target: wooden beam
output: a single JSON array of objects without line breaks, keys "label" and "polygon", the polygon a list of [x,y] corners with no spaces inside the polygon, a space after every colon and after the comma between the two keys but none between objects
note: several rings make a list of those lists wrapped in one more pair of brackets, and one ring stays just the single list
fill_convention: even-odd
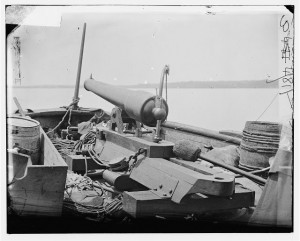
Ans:
[{"label": "wooden beam", "polygon": [[235,193],[230,197],[221,197],[201,195],[194,195],[186,197],[181,204],[173,203],[170,198],[161,198],[157,195],[156,195],[151,191],[129,192],[124,192],[123,199],[123,210],[129,214],[133,217],[138,218],[151,217],[158,215],[167,217],[176,215],[183,216],[194,213],[195,214],[200,214],[206,212],[228,210],[254,206],[254,200],[255,192],[252,191],[237,185],[235,188]]},{"label": "wooden beam", "polygon": [[161,125],[167,129],[171,129],[188,133],[195,134],[201,136],[207,137],[224,142],[231,144],[240,145],[241,141],[242,140],[238,138],[225,135],[223,135],[215,131],[210,130],[192,126],[179,123],[175,122],[166,121]]},{"label": "wooden beam", "polygon": [[172,152],[174,144],[170,142],[166,141],[161,141],[160,143],[156,143],[152,142],[147,139],[147,136],[139,137],[132,136],[131,134],[126,135],[117,133],[117,132],[106,129],[102,129],[105,133],[106,137],[106,141],[111,142],[119,146],[127,149],[131,151],[135,152],[139,150],[139,148],[145,148],[147,149],[147,153],[145,154],[149,157],[156,158],[168,158],[172,156]]}]

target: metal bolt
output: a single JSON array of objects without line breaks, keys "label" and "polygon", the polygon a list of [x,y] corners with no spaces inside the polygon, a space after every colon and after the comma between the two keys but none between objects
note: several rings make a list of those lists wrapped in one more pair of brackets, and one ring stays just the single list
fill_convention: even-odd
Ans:
[{"label": "metal bolt", "polygon": [[169,194],[172,194],[173,190],[169,190]]},{"label": "metal bolt", "polygon": [[157,188],[152,189],[155,191],[157,191]]},{"label": "metal bolt", "polygon": [[160,190],[163,186],[161,183],[159,186]]},{"label": "metal bolt", "polygon": [[167,194],[165,193],[163,193],[163,196],[167,196]]}]

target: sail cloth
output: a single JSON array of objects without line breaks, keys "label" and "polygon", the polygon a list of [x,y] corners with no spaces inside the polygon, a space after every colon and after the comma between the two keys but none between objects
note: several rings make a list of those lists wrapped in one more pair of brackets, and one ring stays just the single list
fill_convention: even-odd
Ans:
[{"label": "sail cloth", "polygon": [[202,155],[204,157],[214,159],[229,165],[236,167],[238,167],[240,158],[240,148],[234,145],[229,145],[227,146],[218,148],[214,148],[214,149]]},{"label": "sail cloth", "polygon": [[254,212],[250,220],[250,223],[255,224],[262,224],[275,226],[290,227],[292,226],[292,152],[289,150],[279,149],[275,157],[274,162],[270,170],[268,179],[260,199]]}]

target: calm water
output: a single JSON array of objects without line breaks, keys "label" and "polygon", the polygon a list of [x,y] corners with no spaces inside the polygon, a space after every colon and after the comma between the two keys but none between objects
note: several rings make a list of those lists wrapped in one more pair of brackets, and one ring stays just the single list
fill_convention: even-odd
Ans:
[{"label": "calm water", "polygon": [[[246,121],[251,120],[257,120],[259,117],[269,105],[277,93],[278,89],[168,89],[168,99],[169,111],[168,120],[215,130],[243,130]],[[24,109],[28,108],[33,109],[51,108],[69,105],[71,103],[74,91],[74,88],[63,88],[59,89],[55,88],[7,88],[7,99],[8,113],[17,109],[11,97],[17,97],[21,105]],[[114,106],[92,93],[87,91],[82,87],[79,94],[80,98],[79,106],[84,107],[97,107],[106,110],[111,110]],[[273,103],[259,120],[264,121],[279,121],[279,117],[278,96]],[[145,91],[155,93],[155,90],[148,89]]]}]

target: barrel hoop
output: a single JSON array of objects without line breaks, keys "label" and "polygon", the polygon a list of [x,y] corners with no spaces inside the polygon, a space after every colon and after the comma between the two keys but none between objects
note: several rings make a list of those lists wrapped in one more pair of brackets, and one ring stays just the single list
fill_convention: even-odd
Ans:
[{"label": "barrel hoop", "polygon": [[263,167],[253,166],[248,164],[240,163],[239,164],[239,168],[244,169],[246,169],[248,171],[260,170],[264,168]]},{"label": "barrel hoop", "polygon": [[245,126],[245,130],[250,130],[266,132],[280,132],[282,127],[280,124],[271,122],[265,122],[251,121],[247,121]]},{"label": "barrel hoop", "polygon": [[[39,132],[32,132],[34,133],[27,132],[26,133],[22,132],[21,133],[19,132],[16,133],[12,131],[12,133],[8,132],[7,134],[12,136],[13,137],[23,137],[27,138],[34,137],[39,135]],[[28,133],[28,135],[26,134]]]},{"label": "barrel hoop", "polygon": [[245,127],[244,129],[251,132],[253,131],[267,133],[279,133],[281,129],[277,127],[278,128],[265,128],[257,126],[255,127]]},{"label": "barrel hoop", "polygon": [[278,148],[278,146],[274,146],[266,145],[265,146],[261,145],[252,145],[248,143],[242,142],[241,145],[242,146],[253,149],[265,149],[267,150],[272,149],[277,150]]},{"label": "barrel hoop", "polygon": [[278,149],[279,148],[267,148],[253,147],[249,146],[241,145],[241,149],[247,150],[253,152],[268,153],[276,153]]},{"label": "barrel hoop", "polygon": [[262,135],[258,135],[245,132],[244,131],[243,136],[252,137],[250,138],[264,139],[275,140],[279,141],[280,139],[280,135],[274,135],[270,136]]},{"label": "barrel hoop", "polygon": [[243,135],[255,136],[262,137],[278,138],[280,138],[280,136],[279,132],[275,133],[265,133],[254,131],[250,132],[246,130],[244,130],[243,133]]},{"label": "barrel hoop", "polygon": [[264,145],[277,146],[279,145],[279,142],[274,142],[262,140],[261,141],[259,140],[254,140],[246,138],[242,138],[242,142],[247,143],[249,143],[251,145],[261,145],[266,146]]},{"label": "barrel hoop", "polygon": [[264,141],[262,140],[263,141],[257,140],[253,140],[249,138],[243,138],[242,141],[246,142],[250,144],[250,143],[255,145],[256,144],[261,144],[277,146],[277,147],[279,146],[279,142]]},{"label": "barrel hoop", "polygon": [[257,147],[255,148],[247,146],[241,144],[241,149],[252,152],[265,153],[276,153],[278,149],[279,148],[261,148]]}]

